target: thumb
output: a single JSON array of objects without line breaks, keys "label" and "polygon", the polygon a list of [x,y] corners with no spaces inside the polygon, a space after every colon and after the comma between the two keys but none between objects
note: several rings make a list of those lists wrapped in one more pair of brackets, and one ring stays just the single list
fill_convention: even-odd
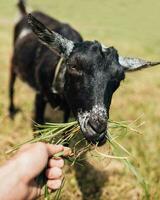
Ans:
[{"label": "thumb", "polygon": [[54,145],[37,142],[39,143],[32,144],[28,146],[29,147],[20,152],[18,156],[17,155],[18,163],[18,168],[20,172],[22,178],[23,178],[28,181],[29,181],[39,175],[45,168],[47,166],[49,157],[53,156],[55,154],[60,152],[64,150],[64,147],[61,145]]}]

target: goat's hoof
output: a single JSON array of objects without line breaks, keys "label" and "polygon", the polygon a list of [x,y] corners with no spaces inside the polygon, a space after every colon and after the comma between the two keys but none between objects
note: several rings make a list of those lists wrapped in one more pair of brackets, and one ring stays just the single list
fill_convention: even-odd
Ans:
[{"label": "goat's hoof", "polygon": [[21,112],[21,109],[20,108],[16,108],[10,107],[9,110],[9,115],[10,119],[14,120],[15,115],[19,112]]}]

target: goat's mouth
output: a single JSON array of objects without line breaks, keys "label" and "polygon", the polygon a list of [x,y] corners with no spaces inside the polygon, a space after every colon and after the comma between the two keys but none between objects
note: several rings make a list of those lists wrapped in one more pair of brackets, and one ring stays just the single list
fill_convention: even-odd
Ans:
[{"label": "goat's mouth", "polygon": [[100,146],[106,143],[107,139],[107,121],[106,123],[106,127],[102,130],[99,132],[98,133],[89,121],[89,118],[84,119],[86,120],[80,121],[79,120],[81,130],[83,134],[87,141],[93,144],[98,144],[96,145]]}]

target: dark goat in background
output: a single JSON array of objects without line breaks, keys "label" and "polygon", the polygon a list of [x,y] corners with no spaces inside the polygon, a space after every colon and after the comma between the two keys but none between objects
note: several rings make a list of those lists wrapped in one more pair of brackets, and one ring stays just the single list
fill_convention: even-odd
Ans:
[{"label": "dark goat in background", "polygon": [[[66,122],[69,117],[70,110],[72,111],[75,117],[79,122],[82,131],[87,140],[94,143],[98,142],[102,144],[106,141],[107,127],[107,121],[109,117],[109,110],[113,93],[114,93],[119,86],[121,81],[125,78],[125,72],[137,70],[159,64],[158,62],[153,63],[138,59],[119,56],[117,50],[113,47],[106,47],[98,42],[96,41],[83,41],[80,35],[72,28],[69,25],[61,23],[40,12],[34,12],[28,16],[29,25],[27,22],[25,7],[22,0],[20,6],[23,16],[15,28],[14,52],[13,55],[11,71],[10,94],[11,103],[9,109],[12,116],[15,112],[15,108],[13,102],[13,88],[16,75],[19,75],[21,79],[28,83],[36,91],[35,106],[35,116],[34,120],[38,123],[44,123],[44,112],[46,103],[49,102],[52,107],[60,106],[61,109],[64,110],[64,121]],[[59,60],[61,56],[63,60],[56,78],[56,83],[53,87],[53,83],[57,66]]]}]

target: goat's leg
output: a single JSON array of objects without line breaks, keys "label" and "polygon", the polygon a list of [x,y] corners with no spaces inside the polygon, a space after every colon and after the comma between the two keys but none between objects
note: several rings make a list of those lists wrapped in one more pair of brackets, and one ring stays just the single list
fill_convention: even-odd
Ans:
[{"label": "goat's leg", "polygon": [[66,123],[69,121],[70,113],[70,108],[66,108],[64,111],[64,117],[63,122]]},{"label": "goat's leg", "polygon": [[[37,93],[35,99],[35,114],[34,119],[35,123],[40,124],[44,124],[44,115],[46,104],[47,103],[45,99],[44,100],[44,96],[40,93]],[[33,128],[35,129],[34,126]]]},{"label": "goat's leg", "polygon": [[10,100],[8,111],[9,109],[9,114],[12,120],[14,117],[14,115],[21,109],[15,108],[14,103],[14,87],[16,79],[16,74],[14,70],[14,68],[15,67],[11,66],[10,75],[9,90],[9,102]]}]

